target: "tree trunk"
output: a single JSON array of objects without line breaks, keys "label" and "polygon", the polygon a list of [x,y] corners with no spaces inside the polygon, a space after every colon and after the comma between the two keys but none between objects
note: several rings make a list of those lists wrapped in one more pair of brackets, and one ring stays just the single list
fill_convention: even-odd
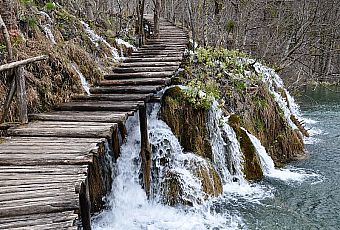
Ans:
[{"label": "tree trunk", "polygon": [[142,46],[144,42],[143,40],[144,35],[143,20],[144,10],[145,4],[145,0],[138,0],[137,7],[137,19],[136,34],[138,34],[138,44],[140,48]]},{"label": "tree trunk", "polygon": [[160,27],[159,23],[160,13],[160,0],[155,0],[154,17],[154,33],[156,38],[159,38],[160,36],[160,30],[159,26]]}]

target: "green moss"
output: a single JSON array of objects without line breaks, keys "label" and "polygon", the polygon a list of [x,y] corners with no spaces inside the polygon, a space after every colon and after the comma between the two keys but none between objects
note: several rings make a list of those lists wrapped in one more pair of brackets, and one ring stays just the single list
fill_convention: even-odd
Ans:
[{"label": "green moss", "polygon": [[203,157],[211,159],[212,153],[211,145],[210,145],[206,128],[206,122],[207,114],[208,110],[201,108],[197,108],[188,101],[186,96],[182,90],[178,87],[174,87],[167,90],[164,94],[162,98],[161,117],[169,126],[173,132],[179,140],[185,151],[195,152],[196,153]]},{"label": "green moss", "polygon": [[240,124],[240,120],[239,116],[235,115],[231,115],[229,119],[229,123],[234,130],[236,134],[238,140],[244,157],[244,172],[246,179],[251,180],[258,180],[262,178],[263,176],[263,172],[261,168],[260,162],[256,152],[256,150],[249,137],[245,131],[241,129]]}]

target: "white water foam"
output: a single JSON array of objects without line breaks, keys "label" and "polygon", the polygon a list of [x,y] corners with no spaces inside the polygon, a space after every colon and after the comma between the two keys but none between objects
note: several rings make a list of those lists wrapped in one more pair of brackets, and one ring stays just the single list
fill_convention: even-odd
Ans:
[{"label": "white water foam", "polygon": [[306,172],[302,169],[292,169],[294,168],[289,169],[285,168],[279,169],[275,168],[274,162],[273,161],[266,151],[265,147],[261,144],[260,140],[243,128],[242,129],[246,132],[255,148],[258,156],[260,160],[262,169],[265,176],[278,179],[289,182],[292,181],[298,182],[302,182],[307,179],[311,177],[317,177],[318,175],[314,173],[308,173]]},{"label": "white water foam", "polygon": [[245,183],[243,171],[243,159],[239,143],[236,137],[234,130],[229,126],[228,122],[228,118],[223,116],[223,112],[218,106],[217,101],[214,101],[208,115],[208,121],[206,126],[209,131],[209,137],[210,137],[213,155],[213,162],[219,172],[221,177],[224,184],[232,182],[234,178],[241,184]]},{"label": "white water foam", "polygon": [[73,63],[71,64],[73,68],[77,73],[81,81],[82,86],[84,90],[87,94],[87,95],[91,95],[90,91],[90,87],[86,79],[81,72],[78,67],[75,63]]},{"label": "white water foam", "polygon": [[[166,229],[173,230],[181,229],[185,230],[204,229],[239,229],[245,226],[239,216],[229,214],[227,211],[222,214],[217,214],[211,207],[211,201],[204,201],[203,196],[205,195],[201,190],[201,183],[197,178],[190,170],[187,163],[193,160],[204,166],[206,160],[194,154],[190,153],[184,153],[177,139],[166,124],[157,118],[157,113],[160,106],[156,104],[149,118],[150,142],[153,146],[153,158],[158,158],[165,154],[172,162],[170,168],[181,177],[181,184],[184,188],[183,198],[198,201],[193,203],[193,207],[172,207],[164,205],[159,202],[160,198],[160,192],[158,187],[153,188],[153,199],[148,200],[143,189],[139,183],[138,177],[140,169],[139,155],[140,145],[140,134],[138,120],[138,114],[128,120],[128,135],[126,143],[122,147],[121,155],[117,162],[117,175],[114,179],[112,194],[108,197],[110,209],[103,212],[93,219],[93,229],[99,230],[108,229],[134,230],[147,229]],[[162,179],[162,169],[160,161],[156,162],[156,166],[161,169],[158,175]],[[151,181],[154,185],[157,181]]]},{"label": "white water foam", "polygon": [[117,45],[121,46],[122,45],[126,47],[126,48],[130,48],[134,50],[135,52],[137,49],[137,48],[128,42],[123,40],[124,39],[116,38],[115,40],[117,44]]},{"label": "white water foam", "polygon": [[83,21],[81,21],[82,24],[92,43],[95,44],[96,47],[99,47],[100,43],[102,43],[106,45],[110,50],[113,58],[114,60],[119,61],[121,60],[121,58],[117,49],[111,46],[104,38],[99,35],[93,30],[92,30],[88,24]]},{"label": "white water foam", "polygon": [[43,11],[39,11],[38,13],[43,16],[47,19],[47,23],[42,25],[41,26],[44,31],[46,37],[50,40],[53,45],[57,44],[55,40],[55,38],[52,32],[52,29],[53,21],[49,15],[45,12]]}]

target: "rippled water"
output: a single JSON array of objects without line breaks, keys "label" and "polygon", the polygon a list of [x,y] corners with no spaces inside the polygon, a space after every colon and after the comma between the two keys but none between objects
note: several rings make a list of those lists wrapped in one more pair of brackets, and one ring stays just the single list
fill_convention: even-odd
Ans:
[{"label": "rippled water", "polygon": [[249,229],[315,229],[340,229],[340,119],[340,89],[327,89],[322,87],[314,90],[310,89],[306,90],[298,99],[301,109],[303,115],[306,119],[306,125],[311,128],[312,137],[306,140],[306,148],[310,155],[308,159],[291,163],[289,167],[304,169],[302,174],[306,173],[310,175],[305,181],[282,181],[269,178],[262,182],[266,187],[270,187],[273,193],[273,197],[263,200],[258,204],[245,203],[235,208],[238,209],[243,206],[240,211],[245,223]]}]

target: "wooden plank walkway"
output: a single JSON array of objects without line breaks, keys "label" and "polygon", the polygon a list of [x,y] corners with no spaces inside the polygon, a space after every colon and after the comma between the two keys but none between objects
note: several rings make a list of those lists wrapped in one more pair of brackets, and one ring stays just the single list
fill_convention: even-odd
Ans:
[{"label": "wooden plank walkway", "polygon": [[[102,197],[110,190],[111,182],[109,168],[104,165],[109,164],[108,155],[115,159],[119,156],[119,148],[125,133],[124,126],[126,119],[137,111],[153,98],[154,94],[167,85],[171,84],[171,78],[179,66],[183,52],[187,46],[188,38],[187,33],[164,20],[160,21],[160,39],[147,39],[146,44],[134,53],[96,85],[90,88],[91,95],[73,95],[71,102],[62,104],[56,107],[54,111],[46,113],[29,115],[30,124],[8,129],[8,137],[0,139],[0,229],[77,229],[80,216],[86,219],[90,213],[98,211],[102,208]],[[86,210],[89,203],[92,210]],[[84,228],[88,223],[83,223]]]}]

